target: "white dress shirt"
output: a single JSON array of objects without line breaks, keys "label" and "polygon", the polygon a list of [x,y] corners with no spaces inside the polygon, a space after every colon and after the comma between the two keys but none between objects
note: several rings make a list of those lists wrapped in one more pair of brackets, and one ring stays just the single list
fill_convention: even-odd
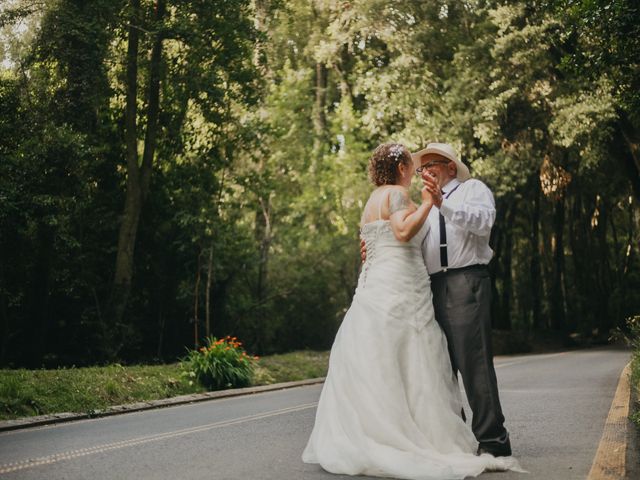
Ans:
[{"label": "white dress shirt", "polygon": [[441,211],[445,219],[448,261],[448,268],[458,268],[478,264],[488,264],[494,254],[489,245],[490,232],[496,217],[495,203],[492,193],[484,183],[476,179],[470,179],[461,183],[457,179],[453,179],[442,188],[443,198],[441,208],[432,207],[427,219],[430,227],[427,235],[422,245],[423,257],[429,274],[433,274],[442,270],[440,259],[440,234],[439,215]]}]

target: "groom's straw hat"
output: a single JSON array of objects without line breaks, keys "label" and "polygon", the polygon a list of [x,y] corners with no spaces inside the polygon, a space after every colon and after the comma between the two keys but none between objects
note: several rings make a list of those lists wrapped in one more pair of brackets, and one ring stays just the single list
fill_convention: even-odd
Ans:
[{"label": "groom's straw hat", "polygon": [[463,182],[471,178],[470,172],[468,168],[458,157],[456,152],[451,145],[443,143],[429,143],[426,148],[418,152],[412,154],[412,159],[417,168],[420,166],[422,157],[426,155],[433,154],[438,155],[454,162],[457,168],[457,179],[462,182]]}]

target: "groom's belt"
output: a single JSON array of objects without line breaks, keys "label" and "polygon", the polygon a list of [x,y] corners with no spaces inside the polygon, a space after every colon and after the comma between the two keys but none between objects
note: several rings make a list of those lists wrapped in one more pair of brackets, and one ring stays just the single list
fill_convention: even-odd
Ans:
[{"label": "groom's belt", "polygon": [[485,264],[476,264],[457,268],[447,268],[435,273],[430,275],[430,279],[436,279],[444,277],[450,274],[467,271],[488,271],[488,266]]}]

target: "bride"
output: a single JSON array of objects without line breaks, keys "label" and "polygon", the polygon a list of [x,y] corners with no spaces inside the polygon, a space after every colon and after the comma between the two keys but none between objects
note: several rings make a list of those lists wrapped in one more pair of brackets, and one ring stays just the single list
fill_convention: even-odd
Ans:
[{"label": "bride", "polygon": [[304,462],[320,464],[327,471],[340,474],[392,477],[403,479],[459,479],[477,475],[486,470],[521,470],[513,457],[476,456],[477,442],[471,430],[460,416],[462,404],[460,391],[451,367],[445,337],[434,317],[429,278],[422,258],[421,244],[428,230],[427,216],[440,189],[434,179],[421,190],[422,202],[418,207],[410,201],[407,189],[414,174],[410,152],[401,144],[383,144],[376,148],[369,162],[369,174],[376,187],[363,210],[361,234],[367,244],[367,255],[353,300],[337,334],[331,351],[328,374],[320,398],[313,430],[302,457]]}]

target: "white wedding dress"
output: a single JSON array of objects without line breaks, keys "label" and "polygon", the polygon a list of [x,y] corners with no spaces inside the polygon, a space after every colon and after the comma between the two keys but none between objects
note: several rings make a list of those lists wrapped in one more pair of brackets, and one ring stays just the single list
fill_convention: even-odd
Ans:
[{"label": "white wedding dress", "polygon": [[459,479],[477,475],[486,470],[521,470],[513,457],[476,456],[477,442],[471,430],[461,419],[461,396],[457,380],[453,375],[444,334],[434,317],[429,278],[423,262],[420,246],[428,230],[427,221],[409,242],[403,243],[395,238],[388,220],[377,220],[363,226],[362,234],[367,246],[367,259],[362,269],[354,298],[337,334],[331,350],[328,374],[319,400],[314,428],[302,457],[305,463],[319,464],[327,471],[339,474],[391,477],[402,479]]}]

